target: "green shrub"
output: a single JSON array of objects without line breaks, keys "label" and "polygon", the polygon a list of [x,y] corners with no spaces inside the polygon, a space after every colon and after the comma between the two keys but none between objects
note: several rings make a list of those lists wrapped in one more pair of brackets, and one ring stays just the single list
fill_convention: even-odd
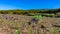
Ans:
[{"label": "green shrub", "polygon": [[20,31],[18,30],[15,31],[16,34],[20,34]]}]

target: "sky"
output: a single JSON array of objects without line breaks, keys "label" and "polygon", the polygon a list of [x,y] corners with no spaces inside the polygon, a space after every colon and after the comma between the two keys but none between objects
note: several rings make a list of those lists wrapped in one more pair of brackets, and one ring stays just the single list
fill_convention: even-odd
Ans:
[{"label": "sky", "polygon": [[0,0],[0,10],[4,10],[15,9],[25,9],[23,10],[30,9],[49,9],[60,8],[60,0]]}]

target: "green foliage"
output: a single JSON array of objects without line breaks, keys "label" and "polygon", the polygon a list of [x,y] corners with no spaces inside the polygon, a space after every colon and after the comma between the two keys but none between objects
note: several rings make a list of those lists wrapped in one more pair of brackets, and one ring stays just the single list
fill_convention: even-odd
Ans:
[{"label": "green foliage", "polygon": [[16,26],[12,26],[13,29],[18,29],[20,27]]},{"label": "green foliage", "polygon": [[37,32],[37,34],[41,34],[41,32]]},{"label": "green foliage", "polygon": [[33,32],[31,28],[30,30],[30,34],[33,34],[31,33]]},{"label": "green foliage", "polygon": [[39,22],[40,21],[42,20],[42,16],[37,14],[36,13],[33,17],[32,15],[32,19],[36,18]]},{"label": "green foliage", "polygon": [[20,31],[18,30],[15,31],[16,34],[20,34]]},{"label": "green foliage", "polygon": [[[59,15],[58,13],[60,12],[60,8],[58,9],[48,9],[50,10],[46,9],[37,9],[33,10],[35,9],[29,10],[18,10],[20,9],[12,10],[0,10],[0,14],[16,14],[21,15],[19,14],[26,15],[24,14],[31,15],[36,14],[40,14],[44,16],[51,17],[56,15],[56,14]],[[32,13],[34,14],[29,14]],[[52,14],[53,14],[55,15],[51,15]],[[48,14],[49,14],[50,14],[49,16]],[[44,13],[45,13],[45,14],[44,15]]]}]

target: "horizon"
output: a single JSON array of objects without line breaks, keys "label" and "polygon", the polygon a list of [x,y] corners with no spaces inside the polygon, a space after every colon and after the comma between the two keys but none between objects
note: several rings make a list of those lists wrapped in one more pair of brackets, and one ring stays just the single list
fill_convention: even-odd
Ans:
[{"label": "horizon", "polygon": [[[52,10],[50,9],[0,9],[1,10]],[[54,9],[60,9],[60,8],[51,8]]]},{"label": "horizon", "polygon": [[24,10],[37,9],[53,9],[60,8],[60,0],[0,0],[0,10],[10,10],[19,9]]}]

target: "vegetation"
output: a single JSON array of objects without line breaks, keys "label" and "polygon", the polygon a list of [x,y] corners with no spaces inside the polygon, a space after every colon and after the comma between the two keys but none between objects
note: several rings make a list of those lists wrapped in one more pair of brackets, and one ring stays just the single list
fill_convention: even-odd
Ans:
[{"label": "vegetation", "polygon": [[53,17],[54,14],[54,16],[57,15],[59,16],[60,14],[60,8],[58,9],[51,9],[47,10],[49,9],[46,9],[42,10],[44,9],[38,10],[39,9],[33,10],[35,9],[31,10],[18,10],[20,9],[13,10],[0,10],[0,14],[23,14],[28,15],[26,14],[31,15],[30,13],[36,14],[37,13],[42,15],[43,16],[48,16],[46,17],[50,16],[48,17]]},{"label": "vegetation", "polygon": [[15,34],[16,32],[16,34],[20,34],[19,30],[16,30]]},{"label": "vegetation", "polygon": [[[22,23],[22,25],[24,25],[23,27],[25,27],[25,25],[24,24],[27,24],[24,22],[24,24],[23,24],[23,22],[20,22],[20,21],[18,17],[15,17],[15,16],[13,17],[13,16],[7,16],[5,15],[5,17],[4,17],[4,14],[28,15],[28,16],[32,16],[32,21],[28,23],[30,25],[27,25],[27,27],[26,28],[31,30],[29,30],[30,34],[33,34],[34,28],[41,24],[39,21],[41,21],[42,20],[42,16],[44,17],[45,16],[45,17],[60,17],[60,9],[50,9],[50,10],[19,10],[18,8],[17,10],[0,10],[0,14],[3,14],[2,16],[2,18],[1,18],[2,20],[1,21],[3,21],[1,23],[4,22],[3,24],[9,25],[11,29],[18,29],[15,31],[15,34],[20,34],[20,31],[18,30],[20,28],[21,25],[20,23]],[[45,26],[42,25],[40,28],[44,29],[44,28],[47,28]],[[37,34],[41,34],[41,32],[39,31],[37,32]],[[51,33],[53,33],[54,31],[51,30],[52,32]],[[55,26],[55,27],[59,27],[59,26]],[[10,21],[12,21],[11,23]],[[23,18],[24,19],[25,17]],[[5,18],[3,19],[3,18]],[[5,21],[4,20],[5,19]],[[5,22],[7,22],[5,23]],[[27,17],[26,17],[27,18]],[[22,20],[22,19],[21,20]],[[45,19],[46,20],[46,19]],[[13,25],[14,24],[14,25]],[[30,26],[30,27],[29,26]],[[29,28],[28,27],[29,27]],[[24,30],[24,29],[23,30]],[[59,33],[60,33],[60,32]]]}]

